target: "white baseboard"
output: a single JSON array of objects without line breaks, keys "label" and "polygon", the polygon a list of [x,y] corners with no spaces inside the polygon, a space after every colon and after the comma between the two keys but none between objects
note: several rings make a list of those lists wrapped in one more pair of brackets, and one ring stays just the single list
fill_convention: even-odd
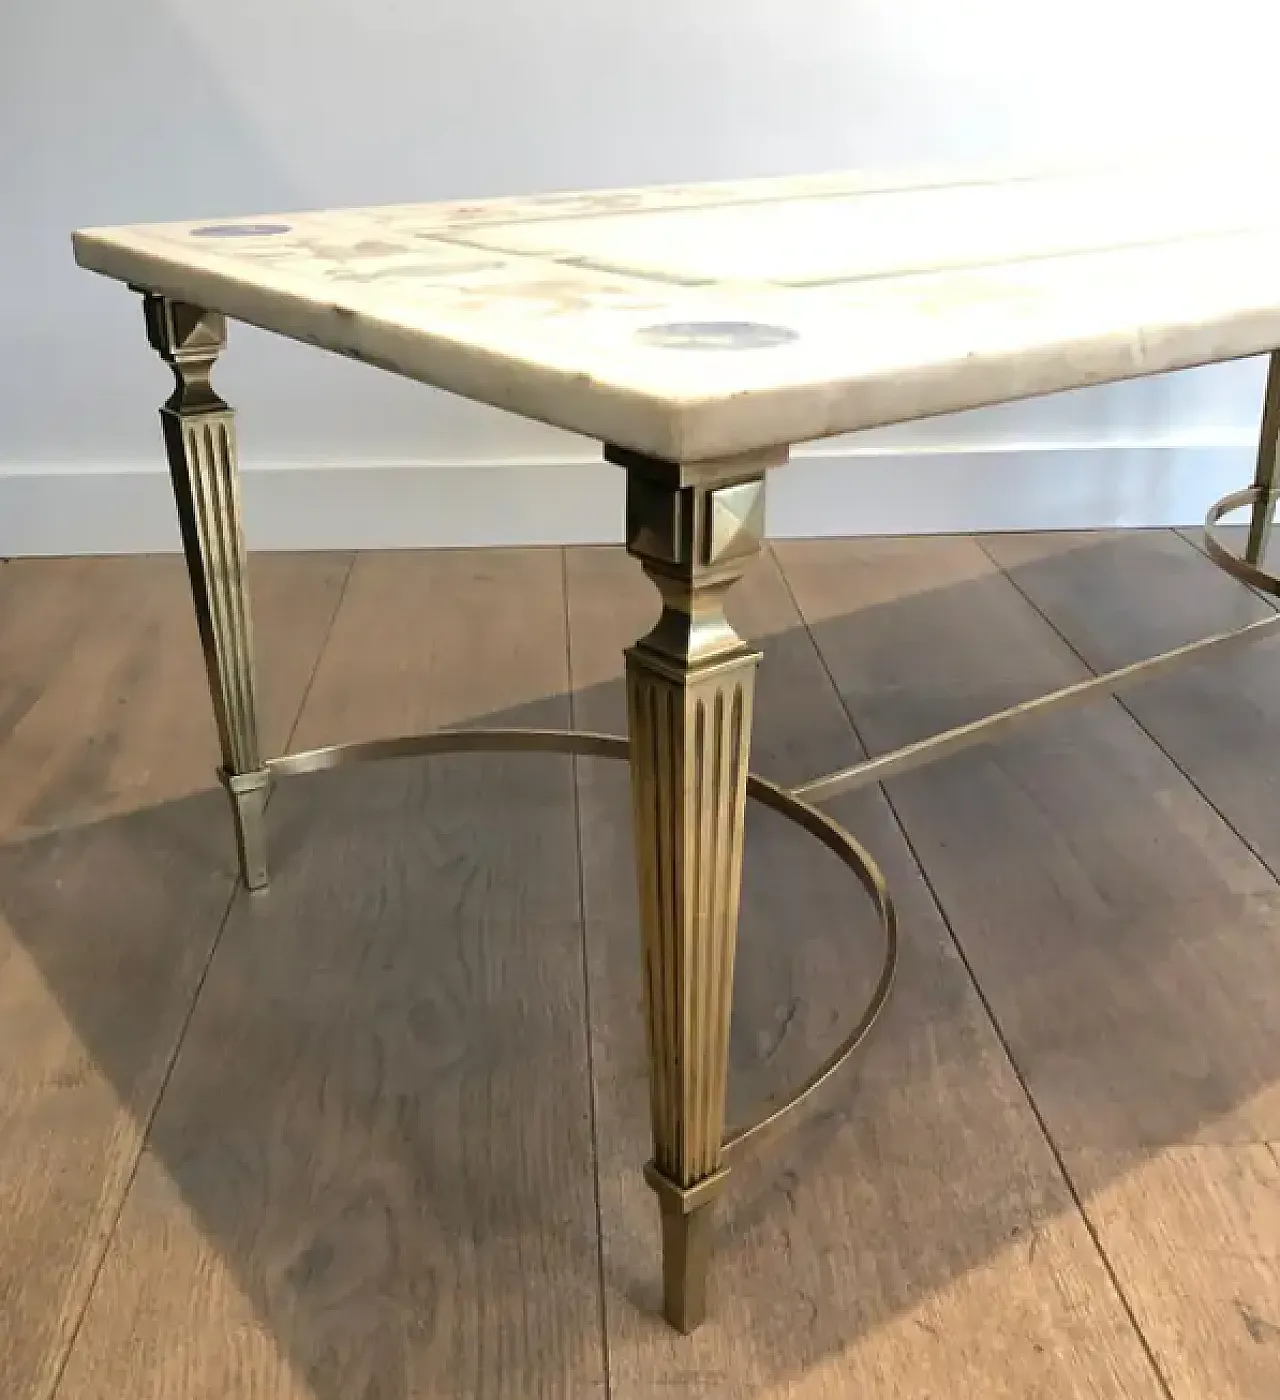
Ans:
[{"label": "white baseboard", "polygon": [[[802,451],[770,480],[768,529],[774,537],[1175,526],[1199,523],[1209,502],[1251,480],[1253,448],[1243,441],[1160,444]],[[620,539],[624,474],[613,466],[585,459],[462,466],[441,464],[257,467],[244,472],[246,533],[251,548],[280,550],[601,543]],[[179,548],[167,477],[153,467],[89,470],[0,468],[0,556],[166,552]]]}]

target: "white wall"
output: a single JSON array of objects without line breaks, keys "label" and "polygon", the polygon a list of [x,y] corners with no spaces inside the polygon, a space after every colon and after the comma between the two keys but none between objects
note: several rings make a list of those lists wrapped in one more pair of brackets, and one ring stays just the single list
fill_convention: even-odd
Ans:
[{"label": "white wall", "polygon": [[[11,0],[0,6],[0,552],[167,544],[169,525],[129,525],[165,508],[153,409],[167,391],[167,374],[145,347],[137,302],[122,287],[74,269],[67,234],[76,225],[829,169],[1050,160],[1265,136],[1280,18],[1259,1],[1079,0],[1051,7],[1028,0],[460,0]],[[861,435],[866,491],[810,513],[816,529],[902,524],[886,503],[902,473],[902,447],[929,447],[949,492],[930,524],[963,526],[984,518],[983,464],[992,448],[1036,447],[1024,476],[1005,470],[1003,523],[1105,523],[1114,519],[1191,519],[1246,466],[1261,381],[1256,360]],[[590,443],[237,327],[218,384],[241,411],[245,468],[567,463],[596,456]],[[475,490],[455,479],[439,498],[415,476],[416,505],[434,515],[422,538],[489,538],[475,523],[453,518]],[[612,487],[569,473],[585,490],[577,535],[612,534]],[[1175,487],[1152,478],[1151,445],[1184,452]],[[311,474],[292,473],[272,490],[294,500]],[[930,459],[910,455],[906,466],[927,484]],[[1060,493],[1066,462],[1087,486]],[[382,473],[390,518],[400,475]],[[361,478],[345,470],[331,484],[340,494]],[[278,541],[270,522],[256,526],[256,543]],[[515,519],[484,528],[521,538]],[[292,544],[310,539],[296,515]]]}]

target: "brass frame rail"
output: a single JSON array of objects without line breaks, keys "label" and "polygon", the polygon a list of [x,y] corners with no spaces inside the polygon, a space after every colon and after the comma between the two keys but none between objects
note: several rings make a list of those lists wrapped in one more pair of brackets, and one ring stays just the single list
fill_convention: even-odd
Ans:
[{"label": "brass frame rail", "polygon": [[[988,743],[1007,730],[1045,715],[1103,696],[1218,652],[1268,636],[1280,626],[1280,612],[1238,628],[1202,639],[1017,704],[791,788],[790,795],[809,803],[818,803],[916,769],[979,744]],[[1252,486],[1225,496],[1210,506],[1204,525],[1206,555],[1224,572],[1259,591],[1280,599],[1280,578],[1260,567],[1280,492],[1273,483],[1276,454],[1267,447],[1276,434],[1264,432],[1257,482]],[[1218,529],[1226,514],[1248,507],[1251,513],[1244,557],[1233,552]],[[1275,398],[1275,414],[1280,418],[1280,394],[1268,394],[1269,408]],[[1280,386],[1279,359],[1273,362],[1272,376]]]},{"label": "brass frame rail", "polygon": [[1219,633],[1172,650],[1062,688],[910,744],[792,788],[791,795],[810,803],[817,803],[924,766],[979,744],[988,743],[1005,731],[1049,713],[1079,704],[1173,669],[1183,663],[1268,635],[1280,627],[1280,612],[1231,631]]}]

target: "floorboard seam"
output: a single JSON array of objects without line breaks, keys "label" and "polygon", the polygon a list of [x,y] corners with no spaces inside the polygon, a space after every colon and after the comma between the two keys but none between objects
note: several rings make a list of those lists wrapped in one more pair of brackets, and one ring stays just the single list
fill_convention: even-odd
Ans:
[{"label": "floorboard seam", "polygon": [[97,1258],[92,1267],[83,1302],[50,1383],[40,1400],[56,1400],[86,1317],[96,1292],[96,1288],[149,1141],[152,1128],[166,1093],[193,1017],[239,892],[238,880],[232,887],[198,978],[145,1122],[139,1135],[138,1148],[114,1209]]},{"label": "floorboard seam", "polygon": [[[97,1259],[93,1262],[83,1301],[53,1375],[40,1400],[56,1400],[118,1227],[149,1140],[152,1127],[166,1092],[201,995],[239,892],[239,884],[235,881],[215,932],[155,1096],[139,1137],[138,1148],[103,1237]],[[289,751],[333,631],[357,557],[352,552],[313,666],[303,690],[285,742],[285,752]]]},{"label": "floorboard seam", "polygon": [[[360,552],[353,552],[349,560],[322,640],[317,650],[316,658],[304,687],[284,744],[284,754],[290,752],[304,712],[325,655],[333,635],[337,619],[346,596],[351,577]],[[271,795],[269,791],[268,804]]]},{"label": "floorboard seam", "polygon": [[[1171,764],[1187,783],[1258,862],[1275,879],[1280,878],[1275,868],[1182,767],[1175,756],[1147,727],[1119,694],[1111,697],[1135,726]],[[1099,673],[1041,607],[1033,600],[1012,575],[987,548],[980,536],[974,540],[1024,601],[1044,622],[1091,675]],[[1110,1263],[1086,1213],[1086,1223],[1111,1273]],[[1179,531],[1172,532],[1196,553],[1208,558],[1198,546]],[[1271,600],[1251,589],[1254,593],[1270,604]],[[1076,1188],[1068,1175],[1073,1195]],[[1143,1343],[1148,1346],[1144,1334]],[[1126,1309],[1129,1301],[1125,1298]]]},{"label": "floorboard seam", "polygon": [[[596,1216],[599,1316],[606,1400],[613,1395],[605,1282],[604,1234],[600,1182],[600,1156],[599,1149],[587,931],[585,880],[578,756],[570,754],[577,863],[579,912],[585,1020],[593,1195]],[[572,657],[572,636],[569,612],[568,549],[560,549],[563,610],[570,728],[577,728],[577,722]]]},{"label": "floorboard seam", "polygon": [[[1219,568],[1208,553],[1202,541],[1195,537],[1187,531],[1196,527],[1184,527],[1171,531],[1175,536],[1197,554],[1214,564],[1214,568]],[[1245,589],[1273,610],[1280,611],[1280,600],[1262,590],[1242,581],[1237,580],[1240,587]]]},{"label": "floorboard seam", "polygon": [[[1176,756],[1152,733],[1122,696],[1117,693],[1105,698],[1113,700],[1137,728],[1171,764],[1192,789],[1259,864],[1275,881],[1280,882],[1280,871],[1233,822],[1177,760]],[[1019,595],[1045,623],[1090,675],[1100,674],[1045,612],[1037,604],[989,551],[976,535],[975,541],[991,561],[1000,571]]]},{"label": "floorboard seam", "polygon": [[[885,784],[876,784],[910,854],[1010,1067],[1019,1085],[1079,1216],[1165,1400],[1174,1400],[1174,1393],[1138,1320],[1109,1257],[1105,1251],[1055,1140],[1014,1055],[1010,1043],[990,1001],[982,987],[940,895]],[[854,735],[864,752],[869,752],[853,715],[832,673],[794,593],[791,582],[775,552],[774,558],[797,615],[809,636],[811,644]]]}]

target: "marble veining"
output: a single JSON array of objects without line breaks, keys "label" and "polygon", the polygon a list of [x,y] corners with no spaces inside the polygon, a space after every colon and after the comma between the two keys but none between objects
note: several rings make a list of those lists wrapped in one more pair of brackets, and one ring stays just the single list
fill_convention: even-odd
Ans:
[{"label": "marble veining", "polygon": [[799,333],[789,328],[748,321],[695,321],[642,327],[636,334],[637,339],[646,344],[668,348],[747,350],[767,348],[786,344],[796,339]]},{"label": "marble veining", "polygon": [[1280,195],[1239,162],[1031,174],[893,178],[845,173],[768,180],[262,215],[79,231],[74,237],[76,259],[85,267],[531,417],[655,455],[695,460],[987,403],[1260,352],[1280,344]]},{"label": "marble veining", "polygon": [[192,237],[223,238],[240,238],[276,236],[290,232],[290,225],[281,223],[223,223],[200,226],[191,230]]}]

